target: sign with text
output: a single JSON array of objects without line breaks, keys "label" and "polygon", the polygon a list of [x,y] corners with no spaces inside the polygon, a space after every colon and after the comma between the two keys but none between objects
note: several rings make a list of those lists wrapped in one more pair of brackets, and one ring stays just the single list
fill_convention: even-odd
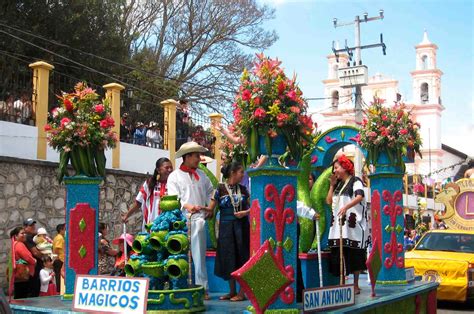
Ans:
[{"label": "sign with text", "polygon": [[310,289],[304,290],[303,295],[303,309],[305,313],[312,312],[321,311],[338,307],[342,307],[351,305],[355,304],[354,285],[342,285],[340,286],[332,286],[320,288]]},{"label": "sign with text", "polygon": [[147,298],[148,294],[149,279],[145,278],[133,278],[121,277],[101,276],[79,275],[76,277],[73,301],[73,310],[85,312],[102,312],[125,313],[146,313]]},{"label": "sign with text", "polygon": [[406,281],[409,283],[411,283],[415,281],[415,271],[414,267],[407,267],[405,268],[406,274]]}]

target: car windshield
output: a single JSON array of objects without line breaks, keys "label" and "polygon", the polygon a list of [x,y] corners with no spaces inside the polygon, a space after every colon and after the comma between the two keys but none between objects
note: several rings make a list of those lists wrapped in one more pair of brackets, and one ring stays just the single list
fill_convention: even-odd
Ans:
[{"label": "car windshield", "polygon": [[460,234],[446,233],[429,233],[424,236],[416,246],[414,250],[440,251],[459,252],[470,253],[474,253],[474,235],[470,234],[466,234],[458,233]]}]

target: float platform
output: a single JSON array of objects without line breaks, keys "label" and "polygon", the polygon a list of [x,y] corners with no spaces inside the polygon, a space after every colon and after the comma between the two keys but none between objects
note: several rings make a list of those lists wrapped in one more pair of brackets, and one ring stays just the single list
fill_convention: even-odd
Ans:
[{"label": "float platform", "polygon": [[[438,284],[434,282],[423,282],[417,281],[413,284],[385,286],[381,285],[377,285],[376,290],[377,297],[371,297],[370,290],[366,275],[361,275],[360,281],[360,285],[362,289],[361,294],[356,296],[355,305],[343,308],[326,310],[324,313],[430,313],[436,313],[436,289]],[[71,310],[72,301],[63,301],[59,295],[52,297],[44,297],[16,300],[12,301],[11,308],[13,313],[54,313],[63,314],[78,313]],[[249,301],[238,302],[222,301],[218,300],[219,296],[223,293],[213,292],[209,301],[205,301],[206,312],[211,313],[244,313],[250,304]],[[298,303],[299,309],[303,311],[303,303]]]}]

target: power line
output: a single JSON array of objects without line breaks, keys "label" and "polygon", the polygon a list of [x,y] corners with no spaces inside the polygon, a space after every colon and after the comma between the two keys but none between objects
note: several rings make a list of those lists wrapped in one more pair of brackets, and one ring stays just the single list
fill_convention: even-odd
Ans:
[{"label": "power line", "polygon": [[[133,66],[132,66],[119,62],[88,52],[72,47],[69,45],[58,42],[30,32],[23,30],[17,28],[0,22],[0,25],[27,35],[37,38],[62,47],[67,48],[86,55],[97,58],[104,61],[133,70],[141,72],[156,78],[171,80],[181,84],[188,84],[192,86],[204,88],[211,88],[211,87],[197,83],[186,81],[181,80],[167,76],[158,74]],[[218,87],[212,87],[212,89],[227,93],[235,93],[237,90],[231,90],[225,89]],[[308,101],[319,100],[331,99],[331,97],[310,97],[305,99]],[[98,73],[97,70],[90,68],[86,67],[86,69],[95,73]],[[138,90],[139,89],[129,84],[125,84],[127,85]],[[75,61],[69,60],[67,61],[73,62],[77,64]],[[68,66],[69,65],[61,64],[64,66]],[[40,47],[37,48],[42,49],[44,49]],[[105,74],[99,73],[103,75]],[[180,88],[183,92],[182,88]]]},{"label": "power line", "polygon": [[[42,36],[31,33],[5,24],[0,21],[0,25],[14,30],[22,33],[28,35],[32,36],[62,47],[70,49],[89,56],[94,57],[107,62],[124,67],[131,70],[139,71],[146,74],[157,78],[170,80],[182,84],[187,84],[198,87],[209,88],[209,86],[204,85],[187,81],[180,80],[178,79],[163,75],[159,75],[155,73],[136,67],[132,66],[109,59],[89,52],[84,51],[56,41],[48,39]],[[213,89],[228,93],[235,93],[235,90],[230,90],[214,87]]]},{"label": "power line", "polygon": [[129,84],[117,78],[112,75],[90,67],[73,60],[67,57],[63,56],[48,49],[44,48],[26,40],[12,34],[6,32],[0,29],[0,33],[2,33],[12,37],[25,43],[47,52],[54,55],[73,63],[89,70],[96,73],[106,77],[114,80],[124,85],[137,90],[154,97],[160,98],[161,97],[157,95],[135,86]]}]

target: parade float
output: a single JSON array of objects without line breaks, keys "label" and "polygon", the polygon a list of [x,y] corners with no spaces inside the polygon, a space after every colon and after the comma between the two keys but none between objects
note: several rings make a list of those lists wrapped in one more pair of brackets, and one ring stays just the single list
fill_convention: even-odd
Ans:
[{"label": "parade float", "polygon": [[[189,248],[186,220],[182,215],[177,197],[169,196],[164,199],[164,213],[147,227],[148,232],[137,235],[132,247],[139,254],[131,256],[126,266],[127,280],[147,279],[146,310],[151,313],[160,313],[205,311],[220,313],[232,310],[259,313],[298,313],[302,308],[297,302],[296,279],[298,275],[297,263],[298,253],[302,263],[301,269],[306,289],[302,307],[317,309],[316,304],[340,306],[345,299],[351,299],[352,305],[333,311],[388,312],[395,307],[407,312],[431,313],[436,310],[436,283],[414,283],[407,277],[404,263],[403,236],[404,222],[402,216],[401,200],[405,155],[409,156],[419,148],[419,138],[408,113],[401,107],[386,109],[377,101],[360,129],[352,127],[336,127],[314,137],[312,120],[306,113],[307,106],[295,81],[286,77],[278,61],[260,55],[251,73],[244,72],[234,107],[235,131],[247,140],[242,161],[249,165],[260,155],[266,156],[266,161],[261,167],[247,170],[252,181],[250,221],[251,235],[251,257],[245,265],[232,274],[244,291],[251,305],[245,302],[231,304],[212,300],[203,302],[203,288],[191,285],[192,265],[186,255]],[[372,213],[372,249],[367,263],[372,286],[372,294],[366,287],[357,297],[344,286],[336,286],[338,279],[329,274],[328,267],[327,236],[331,211],[324,201],[327,191],[331,164],[337,152],[346,145],[354,145],[362,151],[374,171],[370,172]],[[61,159],[60,169],[71,160],[77,176],[64,178],[67,187],[66,216],[68,229],[66,239],[66,294],[60,297],[29,299],[13,305],[14,311],[40,312],[45,309],[72,312],[70,299],[74,297],[76,278],[84,275],[97,277],[98,222],[98,184],[102,181],[101,155],[96,160],[93,149],[77,154],[65,149]],[[307,221],[301,220],[301,235],[298,247],[296,199],[317,210],[320,216],[316,229]],[[107,105],[87,102],[98,116],[95,122],[105,129],[113,123],[107,116]],[[69,104],[63,96],[60,112],[75,112],[75,102],[90,94],[86,92],[76,91]],[[214,281],[213,272],[209,271],[209,293],[220,292],[222,282]],[[306,184],[310,171],[316,175],[316,181],[311,192]],[[75,127],[69,121],[61,119],[58,126],[64,128]],[[212,253],[208,259],[208,269],[212,270]],[[319,250],[320,255],[308,252],[311,248]],[[76,139],[82,148],[87,145],[80,139]]]}]

